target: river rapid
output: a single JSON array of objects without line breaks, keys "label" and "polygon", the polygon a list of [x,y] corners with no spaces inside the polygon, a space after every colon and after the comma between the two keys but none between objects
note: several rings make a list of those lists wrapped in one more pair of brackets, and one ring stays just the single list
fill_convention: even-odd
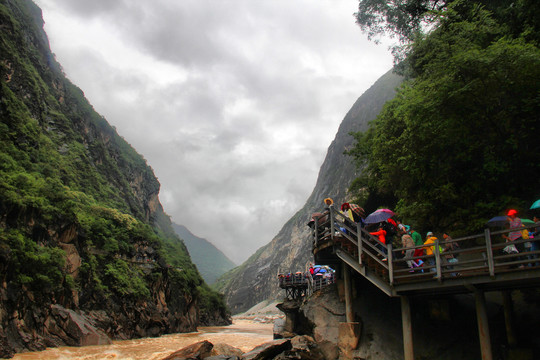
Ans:
[{"label": "river rapid", "polygon": [[232,325],[221,327],[200,327],[198,332],[165,335],[157,338],[147,338],[131,340],[115,341],[110,345],[78,347],[69,347],[49,348],[40,352],[19,353],[15,355],[14,360],[68,360],[72,359],[95,360],[111,359],[134,360],[156,360],[161,359],[180,349],[197,342],[207,340],[214,344],[223,343],[239,348],[244,352],[248,352],[258,345],[273,340],[273,323],[261,323],[250,320],[241,320],[235,319]]}]

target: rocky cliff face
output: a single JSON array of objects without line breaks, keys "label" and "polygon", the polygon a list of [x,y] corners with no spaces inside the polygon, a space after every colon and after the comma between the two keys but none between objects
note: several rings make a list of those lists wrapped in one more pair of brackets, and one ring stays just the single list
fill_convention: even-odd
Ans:
[{"label": "rocky cliff face", "polygon": [[[96,344],[118,339],[159,335],[164,333],[194,331],[202,316],[205,323],[231,323],[225,309],[207,288],[192,262],[184,245],[176,236],[158,198],[160,185],[146,161],[93,109],[80,89],[67,80],[50,51],[40,10],[31,0],[0,0],[0,357],[8,357],[16,351],[42,349],[47,346]],[[213,296],[208,308],[201,315],[202,291]]]},{"label": "rocky cliff face", "polygon": [[348,133],[367,129],[368,122],[376,117],[385,102],[394,96],[395,88],[399,86],[401,78],[390,71],[381,78],[357,100],[342,122],[334,140],[330,145],[325,159],[321,167],[315,188],[302,209],[295,214],[283,227],[272,241],[258,251],[243,264],[225,275],[218,284],[218,288],[226,294],[227,301],[233,312],[241,312],[264,300],[278,297],[280,290],[277,285],[276,275],[278,270],[282,272],[304,270],[307,264],[312,261],[311,246],[307,224],[312,213],[320,210],[323,206],[323,198],[332,197],[336,203],[341,204],[347,197],[347,190],[352,180],[357,176],[355,166],[350,158],[342,153],[353,143],[353,138]]}]

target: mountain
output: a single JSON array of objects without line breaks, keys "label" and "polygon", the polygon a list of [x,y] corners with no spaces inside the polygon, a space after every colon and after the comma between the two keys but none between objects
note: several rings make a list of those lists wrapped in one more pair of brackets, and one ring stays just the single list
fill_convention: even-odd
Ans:
[{"label": "mountain", "polygon": [[200,273],[206,282],[211,285],[222,275],[236,266],[231,260],[211,243],[205,239],[195,236],[184,226],[173,223],[173,228],[178,236],[183,240],[188,250],[192,260],[197,267]]},{"label": "mountain", "polygon": [[328,149],[327,154],[319,172],[318,179],[312,193],[305,204],[282,228],[269,244],[262,247],[243,264],[227,273],[213,286],[225,294],[229,306],[234,313],[241,312],[264,300],[277,298],[283,290],[279,289],[276,279],[276,273],[283,272],[305,270],[306,266],[312,261],[310,235],[309,229],[306,225],[310,218],[312,213],[322,209],[324,198],[331,197],[339,205],[347,199],[347,190],[352,180],[358,176],[353,160],[343,152],[353,144],[353,139],[349,132],[354,132],[366,130],[369,121],[375,118],[382,108],[385,102],[393,98],[396,89],[402,81],[401,77],[390,71],[379,79],[363,94],[356,101],[343,120],[334,139]]},{"label": "mountain", "polygon": [[205,284],[184,245],[175,234],[169,218],[164,212],[158,197],[160,185],[149,165],[86,100],[83,92],[68,80],[51,52],[43,26],[42,10],[29,0],[0,0],[0,357],[8,357],[18,351],[43,349],[52,346],[106,343],[113,339],[155,336],[165,333],[192,331],[200,324],[231,323],[223,299]]}]

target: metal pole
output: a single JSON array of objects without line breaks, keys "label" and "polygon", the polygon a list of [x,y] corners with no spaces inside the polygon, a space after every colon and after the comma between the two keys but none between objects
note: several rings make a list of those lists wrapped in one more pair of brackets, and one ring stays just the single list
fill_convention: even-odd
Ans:
[{"label": "metal pole", "polygon": [[344,290],[345,294],[346,316],[346,321],[349,323],[354,322],[354,316],[352,302],[352,295],[349,269],[346,263],[344,261],[342,264],[342,268],[344,276]]},{"label": "metal pole", "polygon": [[481,351],[481,360],[492,360],[493,358],[491,348],[491,344],[490,337],[488,320],[484,292],[480,290],[475,290],[475,297],[477,317],[479,336]]},{"label": "metal pole", "polygon": [[401,296],[401,301],[402,323],[403,334],[404,356],[404,360],[414,360],[413,336],[412,335],[412,322],[411,315],[409,298],[406,296]]}]

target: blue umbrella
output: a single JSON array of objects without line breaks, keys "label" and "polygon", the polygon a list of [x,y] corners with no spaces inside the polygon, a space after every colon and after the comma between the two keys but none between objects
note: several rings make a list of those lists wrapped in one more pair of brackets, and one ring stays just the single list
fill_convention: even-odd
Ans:
[{"label": "blue umbrella", "polygon": [[372,224],[381,222],[385,221],[394,215],[395,214],[391,211],[387,209],[381,209],[372,213],[365,218],[364,222],[367,224]]},{"label": "blue umbrella", "polygon": [[540,199],[538,199],[538,200],[534,202],[530,208],[531,209],[536,209],[540,208]]},{"label": "blue umbrella", "polygon": [[492,227],[496,227],[501,226],[501,227],[509,223],[508,217],[506,216],[496,216],[487,221],[487,226]]}]

